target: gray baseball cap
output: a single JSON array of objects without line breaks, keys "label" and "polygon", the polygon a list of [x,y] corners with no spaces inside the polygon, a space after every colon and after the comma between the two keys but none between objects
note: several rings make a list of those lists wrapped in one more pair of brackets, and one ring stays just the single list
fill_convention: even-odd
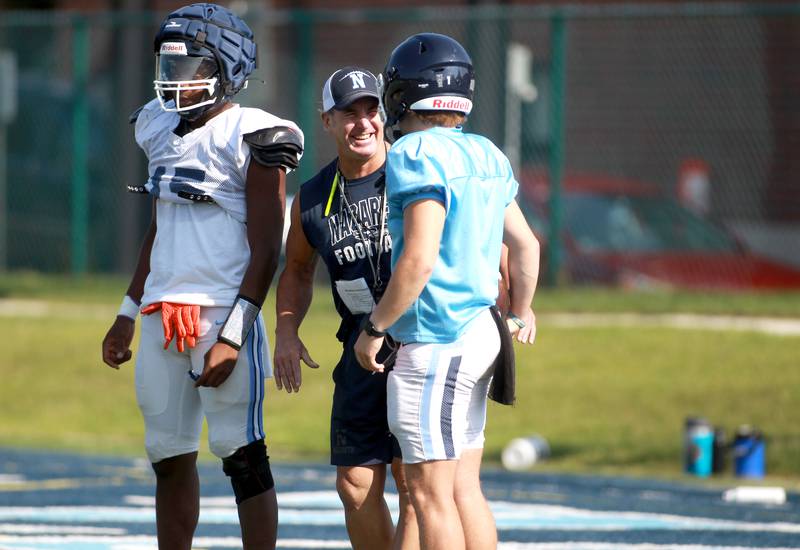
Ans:
[{"label": "gray baseball cap", "polygon": [[327,79],[322,89],[323,111],[328,111],[334,108],[340,110],[345,108],[360,98],[368,97],[380,99],[377,77],[373,73],[365,69],[353,66],[349,66],[337,70]]}]

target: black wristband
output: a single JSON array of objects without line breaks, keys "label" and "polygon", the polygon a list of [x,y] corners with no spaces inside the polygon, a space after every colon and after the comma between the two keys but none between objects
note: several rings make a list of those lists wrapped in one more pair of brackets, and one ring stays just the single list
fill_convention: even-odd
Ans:
[{"label": "black wristband", "polygon": [[240,294],[236,298],[229,314],[218,335],[217,340],[226,343],[238,351],[244,343],[260,311],[260,307],[256,304],[254,300]]},{"label": "black wristband", "polygon": [[360,327],[360,330],[365,332],[368,336],[378,338],[386,336],[387,332],[385,331],[381,331],[376,329],[368,314],[363,317]]}]

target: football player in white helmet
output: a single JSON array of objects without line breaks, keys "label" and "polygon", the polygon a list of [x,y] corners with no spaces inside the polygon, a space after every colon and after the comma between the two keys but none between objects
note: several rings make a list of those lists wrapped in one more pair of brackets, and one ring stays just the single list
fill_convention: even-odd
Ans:
[{"label": "football player in white helmet", "polygon": [[145,424],[145,447],[156,475],[156,523],[160,550],[190,550],[199,514],[199,484],[196,461],[203,418],[208,422],[209,448],[219,458],[236,496],[244,549],[274,549],[277,529],[277,501],[264,439],[263,418],[264,381],[271,373],[269,346],[260,309],[278,263],[283,228],[286,172],[297,167],[303,148],[303,134],[295,124],[258,109],[240,107],[231,101],[256,66],[256,46],[251,29],[234,13],[216,4],[194,4],[176,10],[165,19],[155,39],[157,96],[133,115],[136,141],[148,157],[148,180],[129,190],[154,196],[153,219],[143,241],[138,263],[118,314],[102,344],[102,360],[114,369],[129,360],[137,313],[144,314],[135,370],[137,399]]}]

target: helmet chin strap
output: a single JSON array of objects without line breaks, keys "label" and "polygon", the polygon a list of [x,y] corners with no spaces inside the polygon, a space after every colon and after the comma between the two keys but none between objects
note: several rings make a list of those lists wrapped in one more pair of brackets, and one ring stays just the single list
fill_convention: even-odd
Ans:
[{"label": "helmet chin strap", "polygon": [[180,118],[188,122],[194,122],[216,105],[217,104],[205,105],[194,109],[183,111],[177,112]]},{"label": "helmet chin strap", "polygon": [[230,100],[229,96],[220,96],[215,103],[202,106],[195,109],[184,111],[178,113],[181,118],[187,122],[191,123],[196,121],[206,114],[212,111],[217,110]]},{"label": "helmet chin strap", "polygon": [[217,83],[215,93],[217,94],[214,103],[201,106],[197,108],[178,112],[180,117],[187,122],[194,122],[207,113],[217,108],[227,102],[232,97],[222,93],[222,88],[219,83]]},{"label": "helmet chin strap", "polygon": [[389,143],[393,143],[397,140],[401,138],[403,134],[399,127],[400,120],[409,112],[405,103],[403,103],[401,112],[397,118],[387,116],[384,127],[384,137]]},{"label": "helmet chin strap", "polygon": [[387,142],[391,144],[402,137],[402,132],[397,128],[396,124],[391,126],[385,125],[384,128],[384,137]]}]

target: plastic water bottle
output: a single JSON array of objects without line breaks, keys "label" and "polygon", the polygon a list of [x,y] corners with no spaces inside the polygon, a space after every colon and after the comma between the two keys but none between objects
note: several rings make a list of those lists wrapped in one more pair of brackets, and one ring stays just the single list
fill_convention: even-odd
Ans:
[{"label": "plastic water bottle", "polygon": [[547,458],[550,454],[550,448],[548,442],[542,437],[538,435],[533,435],[526,437],[516,438],[510,441],[503,451],[501,457],[501,461],[506,470],[519,471],[528,469],[538,462]]},{"label": "plastic water bottle", "polygon": [[701,477],[707,477],[712,473],[714,432],[710,424],[704,418],[691,417],[686,419],[685,424],[684,445],[685,465],[685,472]]},{"label": "plastic water bottle", "polygon": [[766,452],[764,438],[760,431],[747,425],[739,427],[732,447],[734,458],[734,467],[735,475],[739,477],[759,478],[763,478],[765,474],[765,470]]}]

